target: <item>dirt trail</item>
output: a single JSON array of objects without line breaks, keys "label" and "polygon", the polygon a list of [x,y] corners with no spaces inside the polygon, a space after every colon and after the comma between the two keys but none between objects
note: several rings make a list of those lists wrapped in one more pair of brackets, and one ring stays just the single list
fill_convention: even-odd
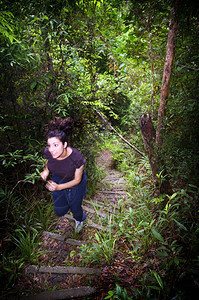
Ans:
[{"label": "dirt trail", "polygon": [[[95,265],[90,265],[88,261],[87,266],[83,266],[82,259],[79,254],[80,246],[86,244],[89,238],[95,235],[96,232],[107,229],[106,218],[107,214],[113,211],[116,206],[119,199],[125,200],[127,196],[125,189],[125,181],[121,172],[113,169],[112,155],[110,151],[104,150],[98,159],[98,165],[104,168],[105,172],[105,176],[100,183],[99,188],[95,195],[92,199],[84,199],[83,207],[87,215],[87,219],[83,229],[78,235],[74,235],[74,221],[71,214],[58,218],[56,224],[51,232],[44,232],[40,249],[43,253],[40,257],[38,266],[34,265],[27,266],[26,271],[26,281],[22,280],[21,284],[24,290],[31,290],[38,294],[26,297],[25,295],[22,299],[75,299],[83,299],[86,295],[87,299],[101,299],[103,293],[108,287],[108,280],[104,282],[105,275],[102,276],[106,270],[107,266]],[[47,292],[54,287],[55,291]]]}]

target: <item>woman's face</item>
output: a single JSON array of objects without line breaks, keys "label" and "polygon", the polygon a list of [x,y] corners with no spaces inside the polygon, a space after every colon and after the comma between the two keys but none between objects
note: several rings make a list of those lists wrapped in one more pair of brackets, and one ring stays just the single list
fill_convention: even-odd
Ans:
[{"label": "woman's face", "polygon": [[66,155],[66,150],[67,144],[65,141],[64,145],[60,140],[60,139],[56,137],[51,137],[53,138],[49,138],[47,141],[49,147],[48,149],[51,154],[53,158],[57,159],[61,159],[65,157]]}]

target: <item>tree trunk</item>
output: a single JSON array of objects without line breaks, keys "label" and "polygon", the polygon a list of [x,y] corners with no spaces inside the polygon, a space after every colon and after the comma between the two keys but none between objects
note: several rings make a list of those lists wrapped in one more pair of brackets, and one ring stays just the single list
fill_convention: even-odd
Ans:
[{"label": "tree trunk", "polygon": [[149,114],[142,114],[139,120],[139,125],[141,130],[142,136],[144,142],[144,146],[148,157],[149,157],[149,160],[151,168],[152,173],[156,196],[160,195],[159,194],[159,186],[157,174],[158,172],[158,166],[156,150],[155,142],[156,136],[155,130],[150,116]]},{"label": "tree trunk", "polygon": [[[171,186],[163,163],[160,157],[160,154],[162,146],[162,138],[164,131],[164,123],[166,107],[167,102],[169,93],[169,89],[170,81],[172,73],[172,66],[174,58],[178,25],[178,23],[175,18],[177,11],[178,0],[176,0],[174,7],[171,11],[171,16],[168,37],[167,45],[166,56],[164,67],[162,84],[161,91],[159,108],[158,113],[158,119],[156,133],[151,120],[149,114],[143,114],[140,118],[139,123],[143,138],[146,151],[150,162],[154,184],[155,190],[155,195],[157,196],[160,194],[171,194],[172,192]],[[159,183],[157,176],[160,172],[160,163],[163,171],[162,175],[165,179]]]},{"label": "tree trunk", "polygon": [[162,136],[164,132],[164,121],[166,109],[167,99],[168,101],[169,91],[170,81],[172,73],[172,66],[174,58],[178,27],[178,23],[175,19],[176,12],[175,12],[174,8],[172,8],[171,13],[171,17],[168,36],[167,45],[166,57],[164,67],[162,83],[161,91],[159,108],[158,113],[158,120],[156,132],[156,144],[158,148],[161,148],[162,144]]}]

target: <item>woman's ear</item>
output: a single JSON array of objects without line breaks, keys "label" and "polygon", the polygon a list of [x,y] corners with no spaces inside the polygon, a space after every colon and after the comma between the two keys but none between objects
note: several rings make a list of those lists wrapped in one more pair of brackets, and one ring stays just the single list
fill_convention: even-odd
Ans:
[{"label": "woman's ear", "polygon": [[64,143],[64,148],[67,148],[67,142]]}]

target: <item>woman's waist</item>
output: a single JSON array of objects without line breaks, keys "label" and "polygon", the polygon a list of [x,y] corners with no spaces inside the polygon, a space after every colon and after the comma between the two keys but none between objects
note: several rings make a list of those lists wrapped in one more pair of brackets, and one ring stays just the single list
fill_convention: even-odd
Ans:
[{"label": "woman's waist", "polygon": [[[52,180],[57,183],[61,184],[62,183],[66,183],[72,181],[74,179],[74,175],[70,177],[62,176],[58,175],[54,173],[52,175]],[[82,176],[81,181],[80,183],[86,179],[86,174],[84,169],[83,172]]]}]

